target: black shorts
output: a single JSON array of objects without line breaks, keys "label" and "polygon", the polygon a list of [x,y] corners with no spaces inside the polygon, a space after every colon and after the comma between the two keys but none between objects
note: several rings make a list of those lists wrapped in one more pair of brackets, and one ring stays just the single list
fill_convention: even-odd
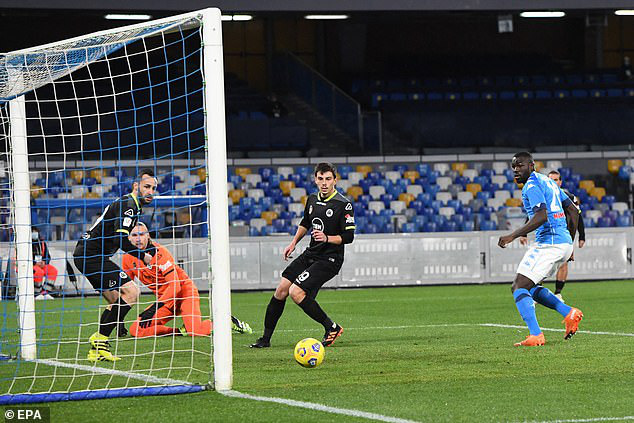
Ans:
[{"label": "black shorts", "polygon": [[96,291],[103,292],[101,291],[115,290],[127,283],[131,281],[127,274],[106,256],[96,256],[91,253],[85,253],[83,249],[78,246],[74,253],[74,262],[79,271],[87,278]]},{"label": "black shorts", "polygon": [[283,272],[282,276],[301,288],[308,296],[315,298],[320,288],[327,282],[339,273],[342,264],[330,262],[328,259],[322,259],[308,256],[304,253],[291,262]]}]

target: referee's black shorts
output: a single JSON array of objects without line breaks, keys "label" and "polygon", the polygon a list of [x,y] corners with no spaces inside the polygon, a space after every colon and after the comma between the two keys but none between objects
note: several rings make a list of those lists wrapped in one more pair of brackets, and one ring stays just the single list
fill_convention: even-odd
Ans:
[{"label": "referee's black shorts", "polygon": [[301,288],[308,296],[315,298],[320,288],[327,282],[339,273],[342,263],[334,263],[325,258],[314,257],[309,256],[305,253],[303,253],[289,264],[283,272],[282,276]]},{"label": "referee's black shorts", "polygon": [[131,280],[125,272],[121,268],[111,261],[109,257],[85,251],[81,242],[79,242],[74,252],[74,262],[79,271],[85,276],[97,292],[115,290],[122,286]]}]

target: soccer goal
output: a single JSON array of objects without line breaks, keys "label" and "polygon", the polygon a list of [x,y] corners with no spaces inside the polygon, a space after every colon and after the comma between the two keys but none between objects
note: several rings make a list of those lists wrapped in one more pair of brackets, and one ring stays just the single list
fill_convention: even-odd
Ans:
[{"label": "soccer goal", "polygon": [[[2,323],[0,329],[0,404],[5,404],[193,392],[209,388],[226,391],[232,387],[232,375],[226,149],[221,14],[217,8],[199,11],[97,33],[0,55],[0,270]],[[183,311],[176,306],[164,326],[175,328],[171,334],[143,337],[112,333],[109,346],[120,361],[88,361],[88,337],[98,329],[101,315],[108,304],[78,269],[73,259],[75,247],[84,232],[97,223],[110,203],[131,192],[141,169],[151,169],[158,180],[158,192],[139,218],[146,226],[153,241],[166,248],[199,291],[200,318],[213,320],[212,336],[191,336],[179,329]],[[141,294],[124,320],[128,330],[146,308],[158,302],[156,297],[137,279]],[[111,260],[121,266],[123,255],[121,249]]]}]

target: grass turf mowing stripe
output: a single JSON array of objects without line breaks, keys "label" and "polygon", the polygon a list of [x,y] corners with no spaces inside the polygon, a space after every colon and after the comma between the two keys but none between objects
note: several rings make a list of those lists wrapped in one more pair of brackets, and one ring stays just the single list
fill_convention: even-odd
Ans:
[{"label": "grass turf mowing stripe", "polygon": [[581,419],[569,419],[559,420],[537,421],[527,422],[530,423],[585,423],[598,422],[613,421],[617,421],[634,420],[634,416],[626,416],[622,417],[605,417]]},{"label": "grass turf mowing stripe", "polygon": [[125,377],[126,378],[139,380],[145,382],[154,383],[162,385],[191,385],[190,382],[167,378],[161,378],[153,376],[140,374],[112,369],[103,368],[78,364],[66,363],[54,360],[44,359],[35,359],[33,360],[25,360],[27,361],[52,366],[70,368],[98,374],[102,374]]},{"label": "grass turf mowing stripe", "polygon": [[346,415],[361,418],[392,423],[417,423],[416,421],[381,415],[357,410],[332,407],[320,404],[281,398],[256,396],[239,392],[237,391],[230,390],[228,391],[219,391],[219,393],[226,396],[266,402],[271,402],[291,406],[326,412],[335,414]]}]

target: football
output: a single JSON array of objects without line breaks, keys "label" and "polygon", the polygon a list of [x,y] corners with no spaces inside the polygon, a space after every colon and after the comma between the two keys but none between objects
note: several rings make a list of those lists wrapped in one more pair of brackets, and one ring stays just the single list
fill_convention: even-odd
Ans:
[{"label": "football", "polygon": [[305,338],[297,343],[294,350],[294,357],[297,363],[306,368],[313,368],[319,366],[323,361],[325,354],[324,348],[321,342],[313,338]]}]

